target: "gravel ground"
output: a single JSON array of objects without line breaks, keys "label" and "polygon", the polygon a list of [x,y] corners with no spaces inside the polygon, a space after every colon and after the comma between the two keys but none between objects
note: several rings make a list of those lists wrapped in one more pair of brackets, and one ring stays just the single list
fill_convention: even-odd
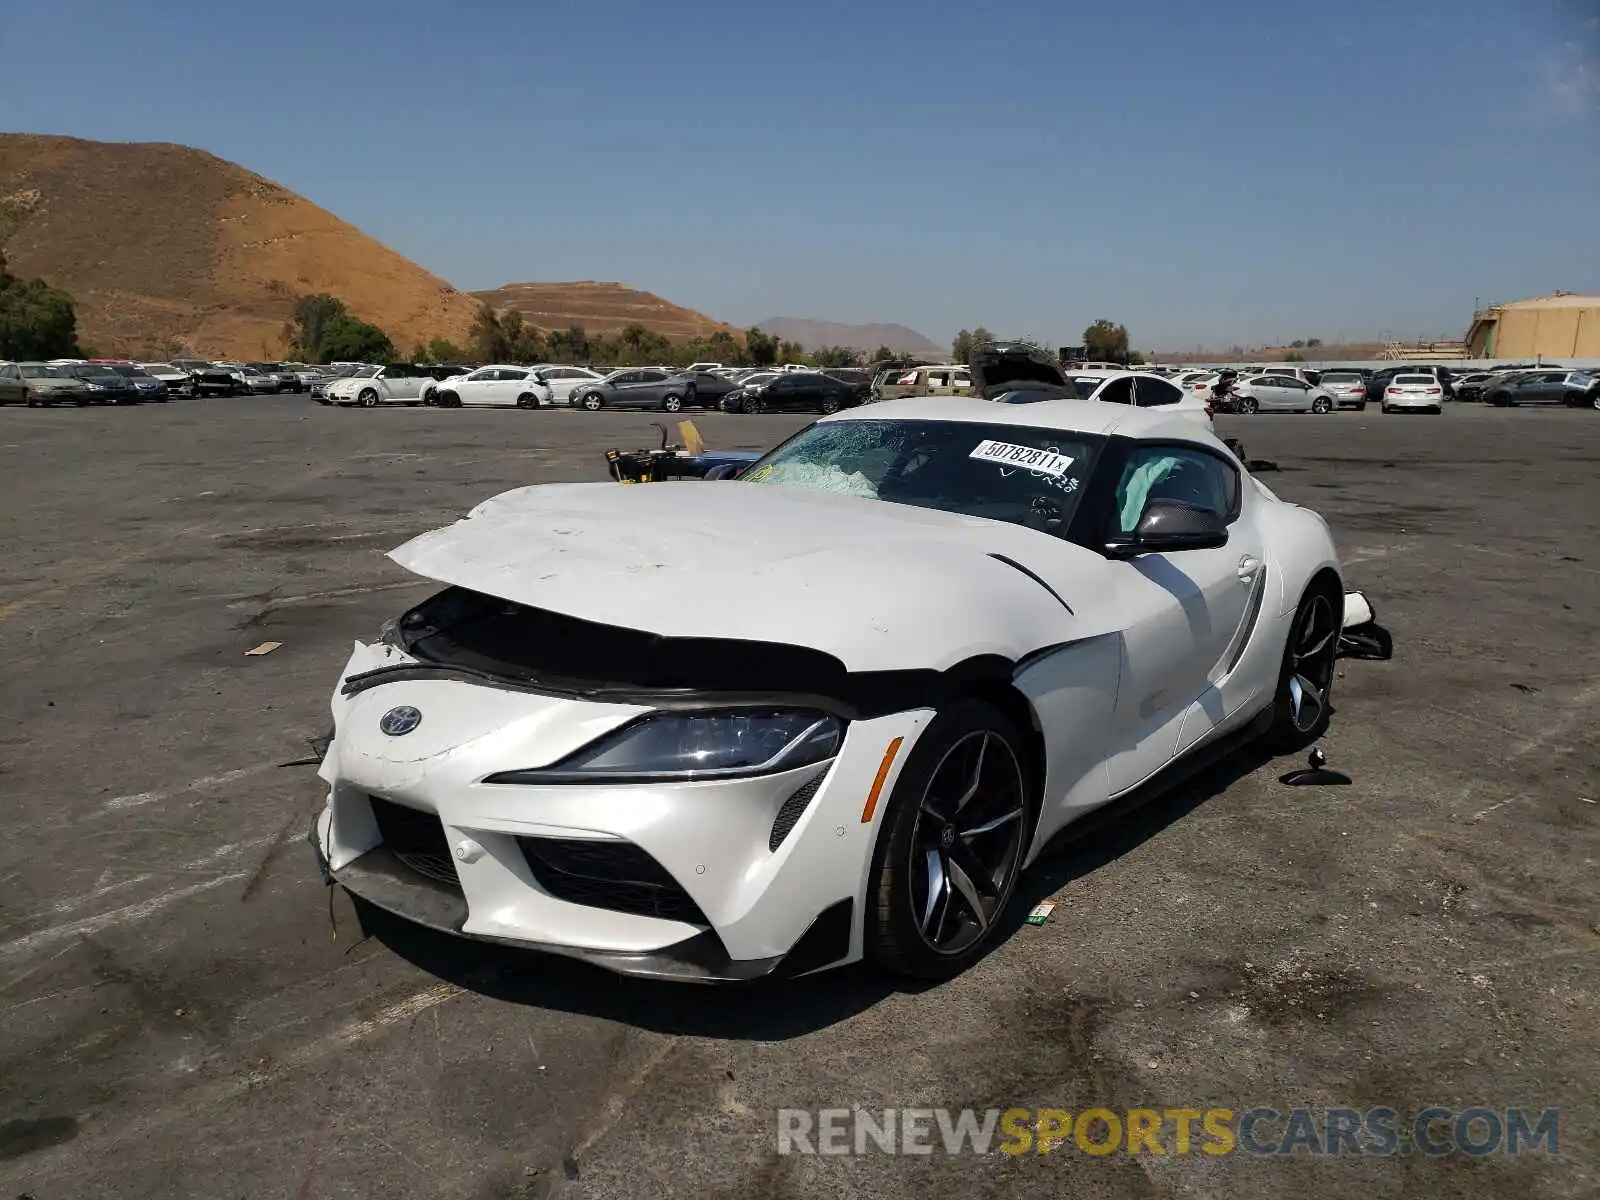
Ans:
[{"label": "gravel ground", "polygon": [[[1026,895],[1061,901],[1047,926],[1024,926],[957,981],[917,991],[853,970],[770,990],[678,989],[389,926],[364,939],[346,899],[321,887],[302,834],[319,799],[306,740],[327,726],[327,695],[351,643],[422,594],[381,552],[505,487],[602,476],[601,448],[649,442],[648,415],[561,412],[339,411],[284,397],[113,409],[0,411],[1,792],[8,826],[0,854],[0,1195],[33,1197],[726,1196],[1364,1196],[1581,1197],[1600,1192],[1594,1131],[1600,1062],[1600,808],[1593,718],[1600,695],[1600,417],[1591,412],[1455,409],[1442,416],[1225,417],[1224,428],[1279,465],[1271,486],[1329,515],[1354,584],[1368,589],[1398,644],[1394,661],[1345,663],[1326,751],[1352,787],[1296,790],[1277,781],[1292,764],[1241,756],[1179,793],[1087,835],[1028,877]],[[1560,1106],[1560,1154],[1381,1158],[1054,1154],[806,1157],[774,1153],[779,1107],[1332,1107],[1461,1107]],[[707,416],[698,421],[711,446],[762,448],[801,425],[802,418]]]}]

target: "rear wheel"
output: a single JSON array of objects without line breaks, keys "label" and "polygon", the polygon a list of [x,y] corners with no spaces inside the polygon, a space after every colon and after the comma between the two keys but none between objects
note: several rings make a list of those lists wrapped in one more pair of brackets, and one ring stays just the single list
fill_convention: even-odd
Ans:
[{"label": "rear wheel", "polygon": [[534,409],[538,407],[538,401],[536,396],[530,393],[523,393],[517,397],[517,406],[522,409]]},{"label": "rear wheel", "polygon": [[682,407],[683,402],[681,397],[675,394],[668,394],[663,399],[661,403],[662,411],[677,413]]},{"label": "rear wheel", "polygon": [[1313,400],[1311,410],[1313,414],[1324,415],[1332,411],[1332,404],[1330,400],[1324,397],[1318,397]]},{"label": "rear wheel", "polygon": [[1298,607],[1287,639],[1274,706],[1272,725],[1267,737],[1273,748],[1283,753],[1299,749],[1317,740],[1326,730],[1331,713],[1331,698],[1341,621],[1339,598],[1332,588],[1320,584],[1306,591]]},{"label": "rear wheel", "polygon": [[952,977],[978,959],[990,945],[1016,885],[1033,821],[1032,789],[1020,752],[1021,735],[1003,713],[984,701],[969,698],[940,713],[915,746],[888,801],[874,851],[865,934],[866,955],[879,966],[894,973],[933,979]]}]

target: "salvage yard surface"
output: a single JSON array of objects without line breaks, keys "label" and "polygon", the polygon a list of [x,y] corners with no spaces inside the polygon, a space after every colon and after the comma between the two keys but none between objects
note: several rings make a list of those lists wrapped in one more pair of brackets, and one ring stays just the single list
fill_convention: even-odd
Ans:
[{"label": "salvage yard surface", "polygon": [[[1344,662],[1327,753],[1351,787],[1295,789],[1277,781],[1298,762],[1235,758],[1175,796],[1083,838],[1024,877],[1013,934],[967,975],[928,991],[900,988],[860,970],[754,991],[677,988],[386,925],[364,940],[347,899],[322,887],[303,836],[320,799],[308,740],[328,727],[328,694],[352,643],[425,594],[383,552],[506,487],[603,478],[602,449],[651,444],[650,418],[606,412],[333,411],[287,397],[86,410],[0,410],[0,797],[0,1196],[35,1197],[963,1196],[1595,1196],[1600,1048],[1600,772],[1600,413],[1453,408],[1440,418],[1351,414],[1223,419],[1223,430],[1281,466],[1269,486],[1330,518],[1352,585],[1367,589],[1397,644],[1392,663]],[[1044,1157],[778,1157],[775,1110],[856,1107],[1394,1107],[1561,1107],[1559,1156],[1354,1159],[1085,1155],[1069,1144]],[[766,448],[805,419],[694,415],[711,448]],[[1031,901],[1060,901],[1044,927],[1020,924]]]}]

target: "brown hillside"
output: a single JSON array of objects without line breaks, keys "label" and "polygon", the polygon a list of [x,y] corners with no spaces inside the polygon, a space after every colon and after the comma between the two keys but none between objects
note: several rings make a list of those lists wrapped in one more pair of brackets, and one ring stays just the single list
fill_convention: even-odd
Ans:
[{"label": "brown hillside", "polygon": [[278,184],[205,152],[171,144],[104,143],[49,136],[0,133],[0,246],[17,275],[38,275],[71,293],[77,303],[81,339],[100,353],[176,352],[239,357],[274,356],[282,351],[281,332],[295,296],[325,291],[344,300],[354,314],[383,328],[403,351],[433,336],[463,341],[478,305],[468,296],[343,221]]},{"label": "brown hillside", "polygon": [[1305,360],[1330,362],[1347,361],[1357,362],[1377,359],[1384,348],[1384,343],[1339,343],[1310,348],[1295,349],[1288,347],[1233,347],[1223,350],[1177,351],[1154,351],[1146,355],[1150,361],[1174,364],[1191,362],[1202,363],[1251,362],[1260,363],[1285,361],[1290,354],[1300,354]]},{"label": "brown hillside", "polygon": [[653,294],[634,290],[614,282],[579,281],[546,283],[512,283],[493,290],[472,293],[475,297],[499,309],[516,308],[528,323],[547,330],[564,329],[578,324],[590,333],[612,332],[634,322],[674,340],[701,339],[719,331],[738,333],[730,326],[695,311],[677,306]]}]

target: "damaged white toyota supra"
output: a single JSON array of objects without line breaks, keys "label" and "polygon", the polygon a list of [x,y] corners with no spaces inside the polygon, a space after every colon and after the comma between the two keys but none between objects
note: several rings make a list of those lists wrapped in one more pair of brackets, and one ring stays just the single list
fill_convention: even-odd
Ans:
[{"label": "damaged white toyota supra", "polygon": [[450,933],[574,956],[626,973],[705,981],[805,973],[865,958],[897,974],[946,977],[974,961],[994,940],[1021,873],[1063,827],[1108,802],[1160,790],[1248,738],[1299,748],[1325,730],[1346,598],[1330,530],[1318,514],[1277,499],[1201,424],[1160,411],[1065,399],[1015,406],[921,397],[858,408],[813,423],[729,481],[531,486],[505,493],[391,553],[403,568],[445,587],[352,652],[332,701],[335,735],[319,770],[330,795],[310,834],[325,876],[375,907]]}]

